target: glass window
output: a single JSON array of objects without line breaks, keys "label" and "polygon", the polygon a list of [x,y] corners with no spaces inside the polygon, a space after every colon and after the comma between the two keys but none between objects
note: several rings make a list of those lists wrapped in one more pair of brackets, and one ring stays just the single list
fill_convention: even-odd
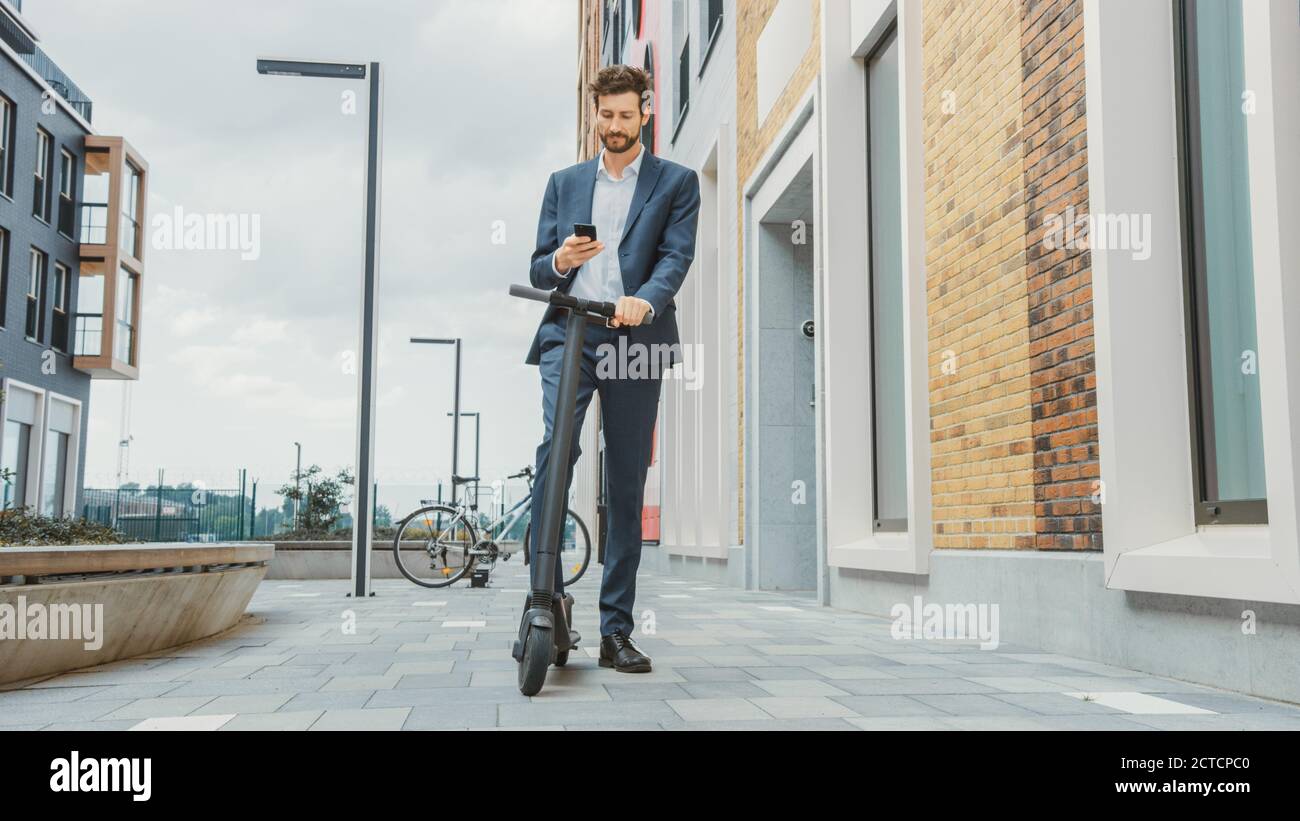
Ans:
[{"label": "glass window", "polygon": [[75,215],[74,190],[76,162],[75,156],[62,149],[60,156],[59,194],[58,213],[58,231],[71,238],[74,232]]},{"label": "glass window", "polygon": [[0,96],[0,191],[7,196],[12,196],[11,176],[11,155],[12,137],[15,118],[15,111],[13,103],[6,98]]},{"label": "glass window", "polygon": [[46,256],[41,252],[33,248],[30,252],[29,265],[29,285],[27,293],[25,333],[29,337],[39,342],[43,340],[44,332],[44,309],[46,265]]},{"label": "glass window", "polygon": [[689,105],[690,79],[689,60],[689,34],[684,41],[678,57],[677,94],[678,98],[677,103],[678,125],[684,115]]},{"label": "glass window", "polygon": [[48,223],[50,215],[49,180],[52,167],[52,139],[48,133],[38,128],[37,137],[36,167],[34,174],[33,205],[33,214]]},{"label": "glass window", "polygon": [[6,420],[4,432],[3,485],[3,505],[5,509],[21,507],[25,504],[31,425],[13,420]]},{"label": "glass window", "polygon": [[869,228],[870,260],[869,265],[872,335],[874,494],[874,517],[876,530],[907,530],[907,486],[903,337],[903,288],[898,54],[896,36],[891,30],[867,61]]},{"label": "glass window", "polygon": [[50,429],[46,437],[45,462],[42,477],[42,494],[41,513],[48,516],[62,516],[64,512],[64,502],[67,473],[67,459],[69,434]]},{"label": "glass window", "polygon": [[60,263],[55,263],[53,285],[52,333],[51,344],[53,348],[66,353],[69,327],[68,313],[69,293],[71,278],[69,269]]},{"label": "glass window", "polygon": [[80,276],[77,310],[76,337],[74,350],[76,356],[98,356],[102,354],[102,340],[105,287],[103,274],[84,275]]},{"label": "glass window", "polygon": [[135,290],[138,277],[123,267],[120,271],[117,286],[117,298],[115,316],[116,329],[114,333],[114,358],[132,365],[135,365],[135,335],[134,318]]},{"label": "glass window", "polygon": [[8,283],[9,264],[10,236],[7,230],[0,228],[0,328],[7,326]]},{"label": "glass window", "polygon": [[1246,124],[1242,103],[1245,85],[1242,0],[1213,0],[1209,2],[1185,2],[1181,8],[1182,28],[1185,195],[1191,330],[1190,364],[1194,389],[1194,427],[1198,457],[1198,522],[1263,522],[1267,520],[1259,377],[1260,353],[1257,345]]},{"label": "glass window", "polygon": [[108,168],[108,151],[87,151],[85,158],[85,167],[83,179],[81,214],[81,232],[80,241],[84,244],[104,244],[107,240],[107,221],[109,210],[109,189],[111,178]]},{"label": "glass window", "polygon": [[139,205],[141,174],[131,163],[127,161],[123,180],[121,209],[122,213],[119,241],[121,248],[135,258],[139,259],[139,238],[140,234],[139,217]]}]

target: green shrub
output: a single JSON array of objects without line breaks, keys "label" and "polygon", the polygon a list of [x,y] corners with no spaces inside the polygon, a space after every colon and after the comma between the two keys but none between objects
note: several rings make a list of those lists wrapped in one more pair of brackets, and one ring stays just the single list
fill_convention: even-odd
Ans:
[{"label": "green shrub", "polygon": [[29,546],[85,544],[120,544],[130,541],[125,535],[107,525],[83,519],[59,518],[35,514],[27,507],[0,511],[0,546],[9,545]]}]

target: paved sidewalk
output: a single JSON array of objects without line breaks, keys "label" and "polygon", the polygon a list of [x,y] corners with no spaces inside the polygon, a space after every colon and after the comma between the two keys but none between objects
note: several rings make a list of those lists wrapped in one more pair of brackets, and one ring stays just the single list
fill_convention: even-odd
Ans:
[{"label": "paved sidewalk", "polygon": [[[596,666],[598,565],[573,589],[583,641],[566,668],[551,668],[544,691],[531,698],[520,695],[510,651],[525,594],[524,566],[500,564],[490,589],[423,590],[403,581],[376,581],[374,598],[361,602],[346,598],[347,582],[263,582],[242,624],[221,636],[160,654],[66,674],[0,694],[0,730],[9,729],[669,729],[1022,729],[1027,730],[1300,729],[1300,708],[1006,644],[985,652],[973,642],[893,640],[889,620],[813,605],[808,597],[717,587],[681,578],[642,573],[638,591],[638,612],[654,611],[654,634],[638,629],[634,639],[655,662],[652,674],[622,674]],[[355,633],[344,629],[355,616]]]}]

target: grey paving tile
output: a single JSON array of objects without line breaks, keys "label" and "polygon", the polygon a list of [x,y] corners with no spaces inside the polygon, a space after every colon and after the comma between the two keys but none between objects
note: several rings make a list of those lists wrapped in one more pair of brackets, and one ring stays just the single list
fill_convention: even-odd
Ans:
[{"label": "grey paving tile", "polygon": [[139,699],[102,716],[108,720],[127,719],[142,719],[187,716],[212,700],[212,696],[178,697],[167,697]]},{"label": "grey paving tile", "polygon": [[860,729],[852,724],[853,719],[802,719],[782,720],[778,719],[722,721],[700,721],[688,722],[678,727],[668,728],[689,731],[789,731],[796,732],[819,731],[856,731]]},{"label": "grey paving tile", "polygon": [[696,698],[687,700],[670,699],[665,702],[673,711],[685,721],[708,722],[743,721],[763,720],[772,718],[771,713],[765,711],[753,702],[743,698]]},{"label": "grey paving tile", "polygon": [[314,710],[336,710],[362,708],[370,699],[376,691],[347,691],[345,692],[321,693],[314,692],[302,693],[292,696],[277,712],[298,712]]},{"label": "grey paving tile", "polygon": [[991,695],[990,697],[1042,715],[1092,715],[1123,714],[1122,711],[1093,702],[1086,701],[1059,693],[1029,692],[1027,693],[1000,693]]},{"label": "grey paving tile", "polygon": [[193,712],[192,715],[223,714],[231,713],[243,714],[274,713],[293,697],[289,693],[225,696],[216,697]]},{"label": "grey paving tile", "polygon": [[89,732],[124,731],[139,723],[137,719],[127,719],[114,721],[93,721],[58,723],[49,724],[43,727],[43,731],[84,733]]},{"label": "grey paving tile", "polygon": [[401,729],[409,714],[411,708],[406,707],[379,709],[347,709],[327,710],[308,728],[312,731],[377,731]]},{"label": "grey paving tile", "polygon": [[686,681],[693,682],[716,681],[749,681],[754,679],[755,677],[743,669],[733,668],[678,667],[673,670]]},{"label": "grey paving tile", "polygon": [[563,726],[638,723],[670,721],[678,718],[666,703],[649,701],[617,702],[568,702],[540,703],[535,700],[527,704],[502,704],[499,708],[499,724],[503,726],[520,726],[534,724],[557,724]]},{"label": "grey paving tile", "polygon": [[497,726],[498,705],[494,703],[471,703],[458,705],[453,709],[448,709],[444,706],[414,706],[401,728],[405,730],[429,730],[462,729]]},{"label": "grey paving tile", "polygon": [[52,723],[69,723],[97,720],[132,703],[128,700],[96,700],[90,701],[58,702],[57,710],[49,703],[40,703],[20,705],[0,710],[0,729],[24,725],[44,725]]},{"label": "grey paving tile", "polygon": [[861,695],[878,695],[899,694],[903,695],[992,693],[998,691],[993,688],[961,678],[950,677],[948,678],[902,678],[880,679],[846,679],[833,681],[835,686],[850,693]]},{"label": "grey paving tile", "polygon": [[396,689],[376,691],[367,703],[367,707],[403,707],[445,705],[459,705],[475,703],[509,704],[529,701],[527,696],[520,693],[517,687],[442,687],[423,689]]},{"label": "grey paving tile", "polygon": [[757,682],[739,681],[707,681],[705,682],[692,682],[681,684],[680,688],[690,697],[700,699],[733,698],[748,698],[770,696],[770,692],[756,686]]},{"label": "grey paving tile", "polygon": [[742,685],[744,683],[722,682],[692,685],[672,683],[658,683],[629,685],[607,684],[603,686],[613,701],[653,701],[671,699],[683,699],[692,696],[685,687],[692,686],[723,686]]},{"label": "grey paving tile", "polygon": [[1173,701],[1226,714],[1256,714],[1261,713],[1285,715],[1300,718],[1300,706],[1232,693],[1178,693],[1164,696]]},{"label": "grey paving tile", "polygon": [[304,711],[272,713],[254,713],[238,715],[218,729],[221,731],[301,731],[309,729],[322,715],[323,710],[308,710]]},{"label": "grey paving tile", "polygon": [[945,711],[935,706],[924,703],[913,697],[904,695],[861,695],[853,696],[834,697],[834,701],[850,709],[858,715],[871,717],[884,716],[906,717],[911,716],[937,716],[946,715]]}]

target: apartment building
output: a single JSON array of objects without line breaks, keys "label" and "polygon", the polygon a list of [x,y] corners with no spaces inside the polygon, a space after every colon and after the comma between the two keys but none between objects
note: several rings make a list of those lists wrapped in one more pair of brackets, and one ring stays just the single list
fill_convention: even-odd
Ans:
[{"label": "apartment building", "polygon": [[1002,642],[1300,702],[1300,377],[1300,333],[1300,205],[1300,29],[1290,0],[1153,0],[770,0],[586,1],[585,20],[641,20],[621,50],[582,64],[582,74],[609,62],[656,63],[657,153],[700,170],[703,200],[695,265],[678,299],[684,344],[695,348],[703,380],[665,380],[659,442],[660,544],[648,548],[642,566],[751,589],[801,591],[816,603],[890,616],[896,604],[997,605]]},{"label": "apartment building", "polygon": [[148,164],[122,137],[97,134],[91,124],[93,104],[84,92],[50,59],[18,1],[0,0],[0,307],[0,384],[4,385],[0,413],[4,428],[0,443],[4,508],[28,507],[42,514],[64,516],[78,512],[84,473],[85,447],[91,380],[139,378],[140,298],[145,252],[144,226]]}]

